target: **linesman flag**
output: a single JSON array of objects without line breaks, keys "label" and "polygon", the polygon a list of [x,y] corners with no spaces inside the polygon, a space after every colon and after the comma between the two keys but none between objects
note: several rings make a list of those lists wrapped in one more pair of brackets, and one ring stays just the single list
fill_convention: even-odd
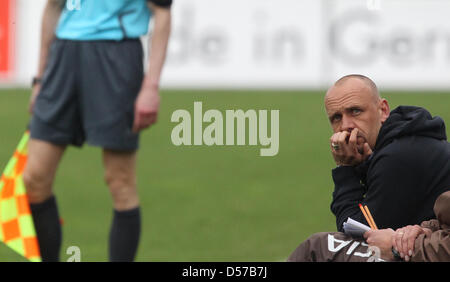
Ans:
[{"label": "linesman flag", "polygon": [[41,260],[38,242],[23,180],[22,175],[27,160],[29,133],[30,132],[26,131],[19,143],[14,153],[13,157],[9,160],[0,180],[0,240],[15,251],[29,260],[35,262],[40,262]]}]

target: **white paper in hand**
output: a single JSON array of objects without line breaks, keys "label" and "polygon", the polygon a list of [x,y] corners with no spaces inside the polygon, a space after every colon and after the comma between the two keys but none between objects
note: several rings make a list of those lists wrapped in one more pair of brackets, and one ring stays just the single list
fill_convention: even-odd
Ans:
[{"label": "white paper in hand", "polygon": [[363,234],[371,229],[370,227],[352,219],[349,217],[346,222],[343,223],[344,233],[353,237],[363,237]]}]

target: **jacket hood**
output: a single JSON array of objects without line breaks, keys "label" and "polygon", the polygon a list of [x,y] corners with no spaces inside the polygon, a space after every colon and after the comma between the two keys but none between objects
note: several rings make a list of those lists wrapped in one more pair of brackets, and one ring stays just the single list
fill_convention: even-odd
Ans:
[{"label": "jacket hood", "polygon": [[400,106],[391,111],[390,115],[387,120],[383,123],[376,141],[375,150],[379,149],[390,143],[395,139],[405,136],[422,136],[434,138],[440,140],[447,140],[444,121],[438,116],[434,117],[426,110],[424,108],[412,106]]}]

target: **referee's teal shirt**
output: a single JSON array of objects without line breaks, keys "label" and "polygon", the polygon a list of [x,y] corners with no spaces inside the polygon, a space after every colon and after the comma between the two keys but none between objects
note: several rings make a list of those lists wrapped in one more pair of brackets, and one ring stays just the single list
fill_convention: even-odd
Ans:
[{"label": "referee's teal shirt", "polygon": [[56,37],[61,39],[76,40],[121,40],[125,38],[137,38],[147,33],[151,14],[147,4],[147,0],[66,0],[56,31]]}]

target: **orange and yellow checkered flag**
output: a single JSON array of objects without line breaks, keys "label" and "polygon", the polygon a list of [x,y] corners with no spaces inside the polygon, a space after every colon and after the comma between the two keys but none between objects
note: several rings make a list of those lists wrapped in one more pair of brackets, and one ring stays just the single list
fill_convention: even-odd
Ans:
[{"label": "orange and yellow checkered flag", "polygon": [[23,171],[27,160],[29,134],[28,130],[23,136],[16,149],[13,156],[9,161],[0,179],[0,240],[15,251],[26,258],[31,261],[40,262],[41,260],[38,242],[30,209],[22,176]]}]

